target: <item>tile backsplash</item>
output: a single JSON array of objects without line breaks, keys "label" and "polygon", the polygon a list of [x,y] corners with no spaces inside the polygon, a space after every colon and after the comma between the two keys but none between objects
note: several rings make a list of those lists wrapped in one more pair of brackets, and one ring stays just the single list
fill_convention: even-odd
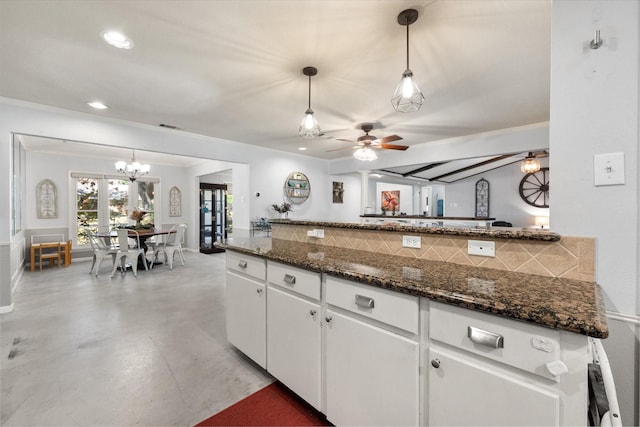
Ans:
[{"label": "tile backsplash", "polygon": [[467,241],[470,237],[429,234],[418,234],[421,238],[421,249],[402,248],[402,233],[391,231],[364,230],[324,227],[324,238],[307,237],[308,226],[273,224],[272,237],[281,239],[360,250],[385,254],[448,262],[531,274],[550,277],[560,277],[588,281],[595,281],[595,238],[561,236],[561,240],[557,242],[534,241],[515,239],[495,239],[496,247],[496,257],[467,255]]}]

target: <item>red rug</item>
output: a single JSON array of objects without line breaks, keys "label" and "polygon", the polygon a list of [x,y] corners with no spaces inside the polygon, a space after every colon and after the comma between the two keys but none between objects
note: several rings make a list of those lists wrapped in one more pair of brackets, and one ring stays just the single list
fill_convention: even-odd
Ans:
[{"label": "red rug", "polygon": [[196,427],[205,426],[332,426],[323,415],[280,383],[275,382],[260,390],[222,411],[199,423]]}]

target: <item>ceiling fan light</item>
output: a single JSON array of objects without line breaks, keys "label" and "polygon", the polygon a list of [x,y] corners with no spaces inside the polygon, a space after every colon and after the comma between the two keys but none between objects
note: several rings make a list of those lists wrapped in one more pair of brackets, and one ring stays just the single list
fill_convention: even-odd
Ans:
[{"label": "ceiling fan light", "polygon": [[541,167],[540,162],[531,151],[526,158],[521,162],[521,172],[526,173],[534,173],[539,171]]},{"label": "ceiling fan light", "polygon": [[353,155],[357,160],[364,161],[372,161],[377,159],[377,155],[376,154],[373,150],[368,147],[364,147],[357,149],[353,154]]}]

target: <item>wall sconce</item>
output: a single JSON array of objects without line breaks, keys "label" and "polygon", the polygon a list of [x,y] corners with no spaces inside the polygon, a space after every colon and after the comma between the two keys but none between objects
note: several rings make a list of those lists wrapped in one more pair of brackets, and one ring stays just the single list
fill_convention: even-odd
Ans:
[{"label": "wall sconce", "polygon": [[603,40],[601,38],[600,34],[600,30],[596,30],[595,35],[593,40],[591,40],[590,45],[591,49],[597,49],[603,44]]}]

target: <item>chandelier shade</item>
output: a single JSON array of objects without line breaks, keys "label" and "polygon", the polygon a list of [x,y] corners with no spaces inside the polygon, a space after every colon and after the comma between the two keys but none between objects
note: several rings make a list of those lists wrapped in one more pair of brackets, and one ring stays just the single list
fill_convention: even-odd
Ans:
[{"label": "chandelier shade", "polygon": [[137,178],[146,175],[150,172],[150,164],[142,164],[136,161],[135,156],[135,150],[132,150],[132,155],[131,162],[121,161],[115,162],[115,167],[117,172],[124,175],[133,183]]},{"label": "chandelier shade", "polygon": [[358,148],[353,154],[353,155],[357,160],[364,161],[372,161],[377,159],[377,156],[375,152],[368,146],[363,146],[365,147]]},{"label": "chandelier shade", "polygon": [[392,97],[391,102],[395,111],[402,112],[409,112],[418,111],[424,103],[424,97],[419,87],[409,66],[409,26],[417,20],[418,16],[417,10],[413,9],[407,9],[399,14],[397,20],[400,25],[406,26],[406,68],[402,75],[401,79]]},{"label": "chandelier shade", "polygon": [[317,68],[309,66],[302,69],[304,75],[308,76],[308,105],[303,119],[299,128],[299,135],[308,138],[319,136],[321,134],[321,130],[317,121],[314,115],[314,112],[311,108],[311,76],[315,76],[317,73]]},{"label": "chandelier shade", "polygon": [[534,173],[539,171],[541,167],[540,162],[532,152],[529,152],[527,156],[521,163],[521,172],[526,173]]}]

